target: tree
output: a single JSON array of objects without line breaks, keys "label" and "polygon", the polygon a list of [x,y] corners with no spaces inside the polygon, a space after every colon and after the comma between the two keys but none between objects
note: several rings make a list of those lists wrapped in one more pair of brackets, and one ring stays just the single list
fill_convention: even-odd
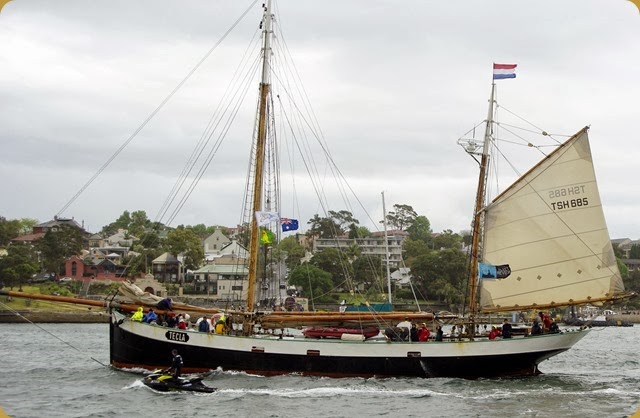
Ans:
[{"label": "tree", "polygon": [[334,238],[342,233],[340,227],[333,219],[329,218],[322,218],[317,214],[315,214],[314,217],[307,222],[310,227],[307,232],[307,236],[316,236],[322,238]]},{"label": "tree", "polygon": [[304,248],[298,242],[295,236],[290,236],[281,240],[277,247],[278,250],[283,254],[283,258],[286,264],[289,269],[293,269],[300,264],[300,260],[305,256],[305,252]]},{"label": "tree", "polygon": [[355,235],[357,230],[358,220],[354,218],[351,212],[344,210],[337,211],[329,211],[327,217],[322,218],[317,214],[307,222],[310,226],[310,227],[307,233],[308,236],[317,236],[323,238],[334,238],[344,234],[346,231],[350,231]]},{"label": "tree", "polygon": [[8,281],[11,287],[17,285],[21,287],[24,284],[31,278],[31,276],[39,271],[39,265],[35,251],[31,245],[25,244],[10,245],[7,249],[7,255],[0,258],[0,278]]},{"label": "tree", "polygon": [[103,236],[110,236],[118,232],[118,229],[128,229],[131,222],[131,215],[129,211],[125,210],[118,218],[115,222],[110,223],[110,224],[103,227],[101,233],[102,231]]},{"label": "tree", "polygon": [[196,269],[200,267],[204,259],[204,250],[201,244],[200,238],[193,230],[186,228],[178,228],[169,232],[165,245],[167,250],[176,257],[181,253],[184,257],[183,261],[186,269]]},{"label": "tree", "polygon": [[0,248],[5,247],[9,244],[11,240],[19,236],[21,227],[20,225],[20,221],[16,220],[8,220],[4,217],[0,217]]},{"label": "tree", "polygon": [[360,226],[356,228],[356,237],[359,238],[367,238],[371,236],[372,234],[370,230],[366,227],[362,226]]},{"label": "tree", "polygon": [[19,231],[20,235],[22,235],[31,234],[33,230],[33,227],[39,223],[38,220],[30,218],[21,218],[19,221],[20,225],[20,229]]},{"label": "tree", "polygon": [[354,273],[353,272],[354,281],[359,284],[364,284],[377,289],[382,289],[383,287],[381,282],[383,267],[382,261],[380,257],[377,257],[368,255],[364,255],[356,259],[352,264]]},{"label": "tree", "polygon": [[631,246],[629,254],[629,258],[632,259],[640,259],[640,245],[635,244]]},{"label": "tree", "polygon": [[466,274],[467,270],[467,258],[465,254],[458,249],[452,248],[439,251],[432,251],[427,254],[417,256],[410,264],[411,271],[414,281],[423,293],[433,297],[452,306],[459,306],[464,302],[467,280]]},{"label": "tree", "polygon": [[61,274],[64,272],[64,265],[67,258],[76,255],[80,255],[83,247],[83,234],[81,230],[72,226],[66,225],[61,225],[58,230],[51,229],[46,232],[44,236],[36,245],[38,251],[39,251],[43,266],[46,271]]},{"label": "tree", "polygon": [[305,263],[297,267],[290,272],[288,281],[290,285],[300,287],[305,290],[305,296],[315,299],[320,298],[330,292],[332,288],[332,281],[331,274],[309,263]]},{"label": "tree", "polygon": [[327,248],[318,252],[311,258],[310,263],[320,269],[329,273],[333,282],[335,288],[344,287],[349,278],[353,277],[353,270],[351,264],[347,261],[345,256],[341,252],[334,248]]},{"label": "tree", "polygon": [[131,213],[130,217],[131,221],[126,227],[127,231],[134,236],[139,238],[151,225],[151,222],[148,218],[146,212],[142,210],[138,210]]},{"label": "tree", "polygon": [[420,215],[421,216],[416,216],[410,226],[407,227],[407,231],[411,239],[416,240],[422,241],[428,244],[432,242],[433,238],[433,234],[430,226],[430,222],[427,217]]},{"label": "tree", "polygon": [[435,249],[452,248],[460,248],[463,241],[461,236],[455,233],[454,233],[449,229],[444,231],[440,234],[436,235],[433,239],[433,246]]},{"label": "tree", "polygon": [[403,257],[408,264],[410,264],[410,260],[419,256],[427,254],[431,252],[431,249],[427,243],[421,240],[415,240],[410,238],[410,237],[404,241],[403,246]]},{"label": "tree", "polygon": [[404,230],[414,223],[414,221],[417,216],[417,214],[413,208],[409,205],[403,204],[393,204],[394,211],[389,211],[386,216],[387,222],[389,226],[394,229],[400,230]]}]

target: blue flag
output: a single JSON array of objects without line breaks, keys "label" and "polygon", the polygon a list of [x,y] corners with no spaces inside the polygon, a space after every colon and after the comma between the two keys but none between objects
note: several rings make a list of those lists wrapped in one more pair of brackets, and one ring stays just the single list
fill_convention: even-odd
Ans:
[{"label": "blue flag", "polygon": [[284,232],[288,231],[297,230],[298,228],[298,219],[281,218],[282,230]]},{"label": "blue flag", "polygon": [[509,276],[511,272],[510,265],[501,265],[497,266],[483,263],[479,263],[478,275],[480,279],[501,279],[505,278]]}]

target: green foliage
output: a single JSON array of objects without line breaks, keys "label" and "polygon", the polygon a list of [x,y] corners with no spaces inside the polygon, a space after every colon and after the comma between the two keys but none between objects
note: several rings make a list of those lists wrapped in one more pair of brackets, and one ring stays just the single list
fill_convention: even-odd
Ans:
[{"label": "green foliage", "polygon": [[386,217],[387,223],[391,229],[395,229],[404,231],[405,230],[412,225],[416,218],[417,214],[413,208],[409,205],[403,204],[394,204],[393,206],[394,210],[389,212]]},{"label": "green foliage", "polygon": [[348,263],[345,256],[341,252],[334,248],[327,248],[318,252],[311,258],[310,263],[322,270],[329,273],[332,281],[335,288],[344,288],[348,278],[353,277],[353,269],[350,263]]},{"label": "green foliage", "polygon": [[16,220],[8,220],[4,217],[0,217],[0,248],[8,246],[11,240],[19,236],[21,229],[20,221]]},{"label": "green foliage", "polygon": [[290,236],[281,240],[281,242],[277,244],[277,249],[281,254],[280,259],[284,259],[285,263],[289,269],[293,269],[300,264],[300,260],[305,256],[305,249],[298,242],[295,236]]},{"label": "green foliage", "polygon": [[381,258],[373,256],[366,255],[357,258],[352,264],[354,280],[357,284],[366,284],[369,289],[375,289],[379,292],[382,287],[381,279],[383,276],[383,264]]},{"label": "green foliage", "polygon": [[204,239],[208,237],[214,233],[217,228],[216,226],[210,226],[208,227],[203,224],[199,224],[195,225],[186,227],[189,228],[193,230],[200,238]]},{"label": "green foliage", "polygon": [[370,230],[366,227],[362,226],[358,226],[356,232],[356,237],[359,238],[367,238],[371,236],[372,234]]},{"label": "green foliage", "polygon": [[103,227],[102,232],[103,236],[107,237],[117,233],[119,229],[125,229],[129,234],[139,238],[147,230],[153,227],[152,223],[148,218],[146,212],[142,210],[135,211],[131,213],[126,210],[119,216],[117,220]]},{"label": "green foliage", "polygon": [[450,229],[448,229],[437,235],[433,239],[433,248],[437,249],[454,248],[460,248],[463,241],[461,236],[457,233],[453,233]]},{"label": "green foliage", "polygon": [[345,210],[339,211],[329,211],[327,217],[321,218],[317,213],[308,223],[310,227],[307,233],[310,236],[315,236],[323,238],[335,238],[350,230],[355,236],[358,227],[359,221],[353,217],[352,213]]},{"label": "green foliage", "polygon": [[633,246],[632,244],[629,254],[629,258],[632,259],[640,259],[640,245],[634,244]]},{"label": "green foliage", "polygon": [[39,272],[39,266],[36,253],[31,245],[12,245],[7,248],[8,255],[4,257],[0,257],[0,276],[5,283],[11,287],[26,284],[33,274]]},{"label": "green foliage", "polygon": [[448,304],[452,307],[462,304],[466,293],[466,287],[467,279],[466,275],[467,267],[467,257],[463,252],[455,248],[451,248],[433,252],[415,257],[410,266],[414,285],[416,285],[423,296],[427,296]]},{"label": "green foliage", "polygon": [[409,238],[410,238],[416,241],[421,241],[429,244],[432,242],[433,236],[432,231],[430,226],[430,222],[427,217],[423,216],[416,216],[411,224],[407,227],[407,231],[409,234]]},{"label": "green foliage", "polygon": [[58,274],[63,274],[66,259],[74,255],[80,255],[83,245],[83,235],[80,229],[67,225],[62,225],[57,230],[51,229],[47,231],[42,239],[37,243],[36,247],[40,254],[45,271],[54,272]]},{"label": "green foliage", "polygon": [[168,233],[165,244],[167,251],[176,256],[180,254],[184,254],[184,266],[188,269],[196,269],[200,267],[204,259],[204,250],[202,246],[200,237],[191,229],[185,228],[178,228]]},{"label": "green foliage", "polygon": [[415,240],[411,238],[407,238],[403,244],[403,257],[409,265],[411,260],[418,256],[427,254],[431,252],[431,249],[427,243],[421,240]]},{"label": "green foliage", "polygon": [[333,286],[330,273],[326,272],[314,265],[306,263],[297,267],[290,272],[288,280],[289,284],[303,289],[305,295],[310,298],[319,298],[324,296],[329,293]]}]

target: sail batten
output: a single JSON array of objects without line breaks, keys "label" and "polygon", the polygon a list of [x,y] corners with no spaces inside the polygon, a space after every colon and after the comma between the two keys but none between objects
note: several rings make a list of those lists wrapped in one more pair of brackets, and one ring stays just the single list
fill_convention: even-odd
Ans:
[{"label": "sail batten", "polygon": [[507,264],[511,267],[511,275],[505,279],[483,280],[480,295],[482,311],[510,308],[516,310],[526,306],[556,306],[571,305],[579,301],[603,301],[624,293],[624,289],[611,244],[601,203],[590,150],[587,129],[585,128],[572,137],[530,170],[494,200],[485,210],[485,233],[483,243],[483,262],[496,265]]}]

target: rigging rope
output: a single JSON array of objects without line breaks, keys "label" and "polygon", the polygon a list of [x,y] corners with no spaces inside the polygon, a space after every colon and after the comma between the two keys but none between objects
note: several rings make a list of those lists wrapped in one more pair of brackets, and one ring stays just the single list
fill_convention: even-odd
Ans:
[{"label": "rigging rope", "polygon": [[93,182],[113,161],[129,144],[138,134],[155,116],[169,101],[176,93],[191,77],[214,51],[215,51],[220,44],[243,19],[259,0],[254,0],[249,6],[216,43],[176,86],[134,131],[114,153],[107,160],[98,170],[78,191],[59,211],[57,215],[61,215]]}]

